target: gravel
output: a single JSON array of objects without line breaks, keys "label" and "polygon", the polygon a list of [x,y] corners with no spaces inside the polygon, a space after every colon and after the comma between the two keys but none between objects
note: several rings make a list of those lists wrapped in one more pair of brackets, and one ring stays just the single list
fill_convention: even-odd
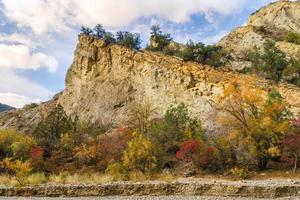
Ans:
[{"label": "gravel", "polygon": [[[196,196],[109,196],[105,197],[0,197],[0,200],[52,200],[260,200],[257,198],[247,198],[235,197],[237,198],[231,197],[216,197]],[[290,198],[279,198],[276,200],[300,200],[300,197],[292,197]],[[262,199],[265,200],[272,200],[270,199]]]}]

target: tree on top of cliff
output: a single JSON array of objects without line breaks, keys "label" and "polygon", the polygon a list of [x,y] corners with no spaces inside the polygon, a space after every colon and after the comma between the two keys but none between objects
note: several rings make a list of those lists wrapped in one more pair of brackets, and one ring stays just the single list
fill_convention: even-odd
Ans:
[{"label": "tree on top of cliff", "polygon": [[116,38],[117,44],[128,47],[128,48],[138,50],[142,47],[140,46],[142,41],[139,34],[136,33],[134,34],[131,33],[126,31],[119,31],[118,33],[117,31]]},{"label": "tree on top of cliff", "polygon": [[81,33],[85,34],[86,35],[91,35],[93,32],[93,30],[88,27],[84,26],[81,26]]},{"label": "tree on top of cliff", "polygon": [[102,25],[101,24],[97,24],[94,28],[94,30],[93,28],[95,36],[102,38],[105,36],[106,32],[106,31]]},{"label": "tree on top of cliff", "polygon": [[151,39],[153,42],[154,43],[150,44],[150,48],[148,49],[155,51],[163,51],[165,47],[167,47],[173,39],[172,39],[170,34],[169,33],[165,34],[163,34],[159,25],[152,25],[150,29],[151,31],[150,36],[151,34]]}]

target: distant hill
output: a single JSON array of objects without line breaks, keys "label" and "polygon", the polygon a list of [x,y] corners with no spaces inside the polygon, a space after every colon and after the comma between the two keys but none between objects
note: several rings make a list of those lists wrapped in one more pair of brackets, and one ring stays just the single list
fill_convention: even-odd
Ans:
[{"label": "distant hill", "polygon": [[0,112],[8,111],[14,109],[15,109],[15,108],[5,104],[1,104],[0,102]]}]

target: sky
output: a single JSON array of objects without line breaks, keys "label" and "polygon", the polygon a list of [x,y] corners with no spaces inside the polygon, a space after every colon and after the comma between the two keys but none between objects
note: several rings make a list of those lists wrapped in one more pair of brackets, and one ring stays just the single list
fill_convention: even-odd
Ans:
[{"label": "sky", "polygon": [[170,33],[175,41],[186,43],[188,39],[207,44],[214,44],[233,29],[245,24],[249,15],[261,7],[268,4],[274,0],[0,0],[0,102],[19,108],[28,103],[46,101],[64,88],[64,81],[66,72],[72,62],[77,40],[81,25],[93,27],[97,24],[101,24],[108,30],[114,32],[121,30],[125,30],[135,33],[140,33],[143,41],[143,45],[147,44],[149,36],[149,27],[154,24],[160,24],[163,32]]}]

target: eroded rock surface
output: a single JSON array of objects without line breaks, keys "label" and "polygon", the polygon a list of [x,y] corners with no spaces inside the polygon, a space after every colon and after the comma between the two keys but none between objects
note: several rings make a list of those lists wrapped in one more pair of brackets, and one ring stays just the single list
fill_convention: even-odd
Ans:
[{"label": "eroded rock surface", "polygon": [[251,50],[255,47],[261,49],[264,43],[267,39],[271,39],[276,41],[276,46],[287,54],[288,57],[292,58],[299,58],[300,54],[300,45],[284,41],[285,35],[289,32],[300,33],[300,1],[293,2],[291,1],[278,1],[267,6],[262,8],[256,12],[251,15],[246,25],[242,27],[237,28],[222,39],[219,43],[227,52],[230,52],[234,60],[229,67],[235,70],[239,70],[250,66],[250,62],[245,62],[245,55],[247,51]]}]

